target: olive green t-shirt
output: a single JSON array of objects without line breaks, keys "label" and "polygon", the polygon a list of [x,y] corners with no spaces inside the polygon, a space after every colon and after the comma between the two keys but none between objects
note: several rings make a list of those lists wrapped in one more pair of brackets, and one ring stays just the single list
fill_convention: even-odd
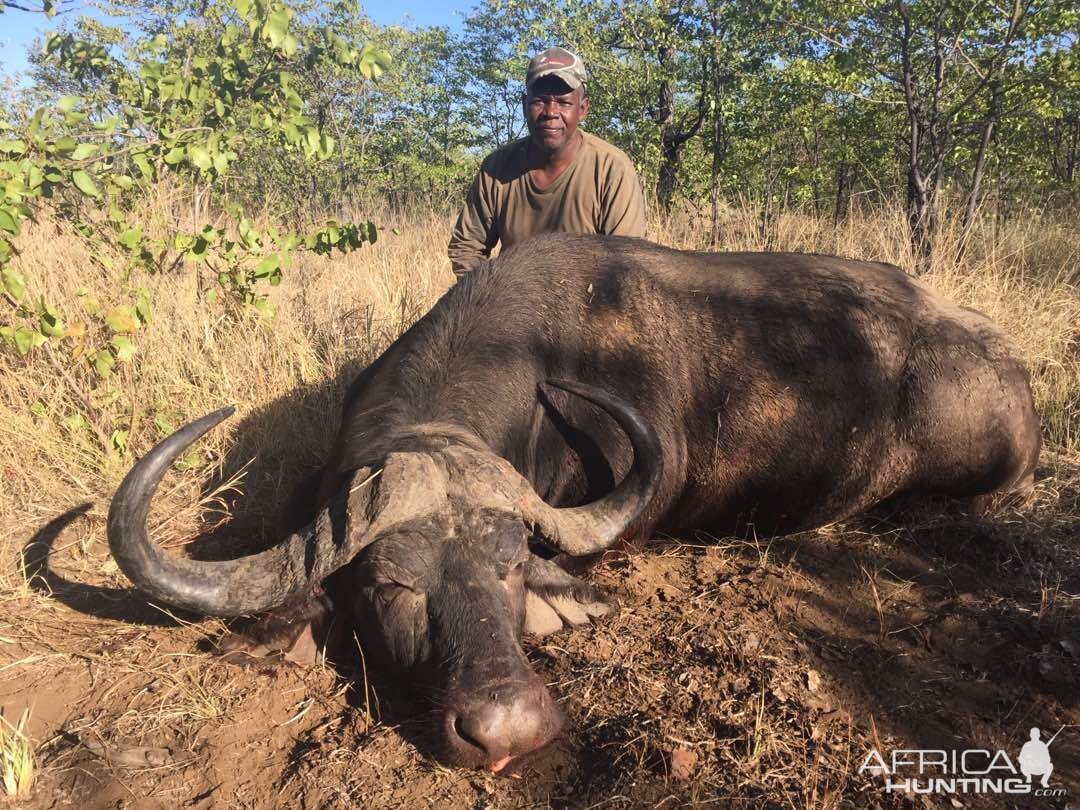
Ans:
[{"label": "olive green t-shirt", "polygon": [[641,185],[631,162],[625,153],[595,136],[582,131],[583,141],[570,165],[552,182],[542,189],[537,187],[527,169],[528,137],[520,139],[497,149],[485,159],[470,189],[450,240],[448,252],[455,273],[467,272],[488,256],[500,240],[504,249],[537,234],[555,232],[582,234],[616,234],[643,237],[645,233],[645,214]]}]

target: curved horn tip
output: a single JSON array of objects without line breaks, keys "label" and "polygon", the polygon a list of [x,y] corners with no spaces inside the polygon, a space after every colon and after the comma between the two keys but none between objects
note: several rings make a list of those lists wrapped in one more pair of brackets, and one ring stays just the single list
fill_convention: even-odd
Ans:
[{"label": "curved horn tip", "polygon": [[538,383],[538,387],[547,394],[547,387],[550,386],[573,393],[597,404],[597,395],[606,399],[614,398],[612,394],[595,386],[578,381],[562,378],[549,378],[542,382]]},{"label": "curved horn tip", "polygon": [[[547,379],[546,384],[569,392],[595,404],[613,418],[626,435],[633,449],[633,462],[622,482],[607,495],[589,505],[556,509],[542,509],[549,518],[547,531],[554,547],[572,556],[579,556],[602,551],[618,540],[623,533],[643,512],[657,492],[663,474],[663,450],[658,434],[643,414],[627,401],[594,385],[562,379]],[[538,383],[539,390],[549,397],[544,383]]]},{"label": "curved horn tip", "polygon": [[207,415],[208,418],[213,417],[222,420],[226,419],[234,415],[236,411],[236,405],[227,405]]}]

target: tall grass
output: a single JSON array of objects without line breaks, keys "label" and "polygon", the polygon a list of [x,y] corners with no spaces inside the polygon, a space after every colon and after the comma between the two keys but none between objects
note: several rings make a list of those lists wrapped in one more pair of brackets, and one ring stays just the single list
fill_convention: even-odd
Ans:
[{"label": "tall grass", "polygon": [[[206,502],[199,499],[210,479],[226,480],[255,458],[242,485],[248,501],[280,505],[292,483],[319,463],[331,435],[344,383],[422,313],[454,282],[445,252],[452,216],[434,213],[408,222],[383,221],[380,242],[343,258],[299,258],[274,294],[278,314],[271,324],[239,320],[200,299],[198,273],[191,267],[138,279],[151,291],[156,321],[137,336],[139,352],[135,362],[119,367],[114,379],[89,391],[88,378],[72,373],[89,398],[102,434],[128,429],[127,453],[107,453],[92,429],[71,418],[90,409],[57,368],[75,369],[68,340],[57,343],[51,360],[40,351],[24,359],[0,353],[0,534],[3,538],[0,584],[18,588],[10,555],[35,529],[64,509],[89,500],[93,528],[84,543],[101,542],[108,500],[130,463],[172,427],[228,403],[237,405],[240,415],[208,438],[183,472],[173,472],[157,501],[158,539],[178,541],[196,531]],[[1080,317],[1075,230],[1034,220],[1018,220],[1001,225],[986,224],[975,232],[962,262],[954,261],[958,228],[946,223],[939,254],[925,280],[959,302],[985,311],[1013,336],[1033,371],[1033,386],[1049,443],[1068,452],[1080,449],[1076,423],[1080,406]],[[757,210],[745,205],[724,210],[718,238],[720,249],[821,252],[896,263],[910,270],[913,264],[901,210],[856,214],[841,222],[800,212],[785,212],[764,226]],[[44,221],[24,234],[16,267],[65,312],[79,313],[88,294],[107,307],[128,284],[119,257],[111,270],[94,264],[80,238],[54,223]],[[651,238],[677,247],[704,247],[712,240],[707,218],[691,211],[651,222]],[[163,202],[147,217],[166,222],[172,216]],[[216,496],[227,510],[228,492]]]}]

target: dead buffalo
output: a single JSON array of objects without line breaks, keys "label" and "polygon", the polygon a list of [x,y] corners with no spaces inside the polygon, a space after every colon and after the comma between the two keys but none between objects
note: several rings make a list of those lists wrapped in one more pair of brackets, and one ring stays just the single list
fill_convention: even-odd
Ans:
[{"label": "dead buffalo", "polygon": [[521,652],[522,632],[545,633],[607,613],[611,602],[558,565],[569,556],[593,555],[626,536],[689,531],[787,533],[843,518],[898,493],[941,493],[964,498],[1030,487],[1041,440],[1026,371],[1007,337],[981,313],[951,304],[894,266],[813,255],[681,252],[634,239],[555,235],[520,244],[461,280],[357,379],[347,394],[340,430],[307,523],[265,553],[225,562],[198,561],[162,553],[149,542],[145,526],[150,500],[163,474],[189,445],[232,412],[225,409],[192,423],[158,445],[131,470],[112,502],[108,525],[111,548],[122,570],[146,595],[209,616],[271,613],[267,635],[290,644],[331,609],[348,611],[369,650],[375,650],[434,700],[436,754],[449,763],[497,767],[550,741],[562,724],[560,710]]}]

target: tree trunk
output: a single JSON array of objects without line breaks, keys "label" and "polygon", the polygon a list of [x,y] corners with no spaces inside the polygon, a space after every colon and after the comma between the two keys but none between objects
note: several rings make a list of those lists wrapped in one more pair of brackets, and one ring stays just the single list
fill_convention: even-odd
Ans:
[{"label": "tree trunk", "polygon": [[[673,138],[671,126],[674,113],[674,94],[669,80],[665,74],[660,83],[657,102],[657,121],[660,131],[661,160],[659,170],[657,191],[658,201],[665,212],[670,212],[674,193],[677,170],[678,149]],[[667,74],[674,52],[670,46],[660,47],[658,55],[661,73]]]},{"label": "tree trunk", "polygon": [[963,216],[961,231],[956,258],[957,262],[961,261],[965,252],[979,202],[981,186],[986,164],[986,156],[992,140],[1000,108],[1001,86],[1000,81],[995,81],[992,88],[990,105],[981,135],[972,176],[972,180]]},{"label": "tree trunk", "polygon": [[849,211],[851,191],[850,180],[850,167],[846,161],[841,161],[836,171],[836,190],[833,217],[834,225],[838,225],[842,218],[846,219]]}]

